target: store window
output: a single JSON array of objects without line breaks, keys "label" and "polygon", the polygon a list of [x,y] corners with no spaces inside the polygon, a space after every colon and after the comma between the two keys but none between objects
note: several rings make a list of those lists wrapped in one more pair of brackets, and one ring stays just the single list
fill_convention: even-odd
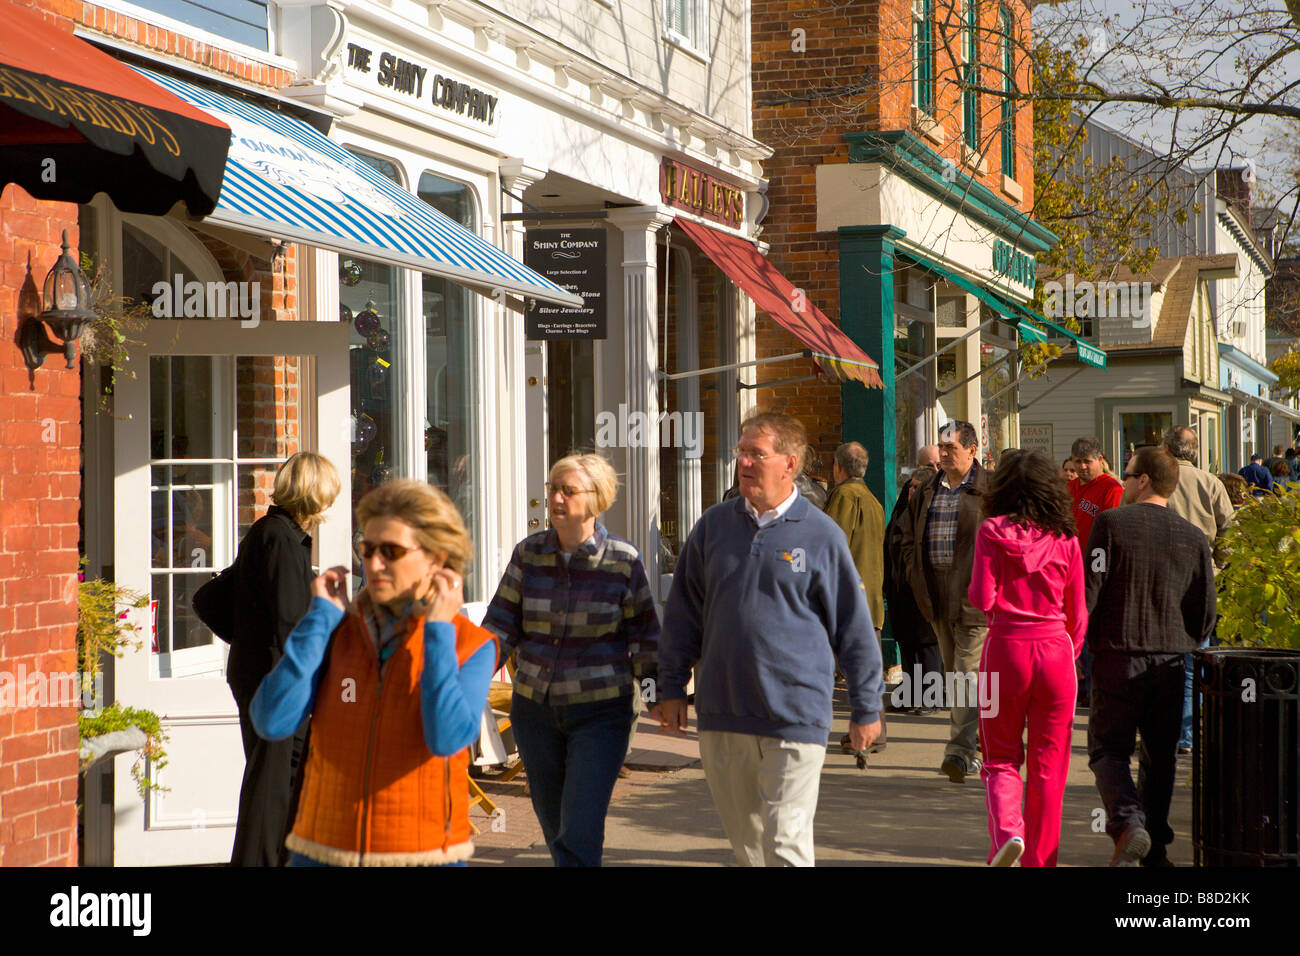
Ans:
[{"label": "store window", "polygon": [[[426,406],[423,427],[428,481],[451,497],[463,517],[472,539],[479,541],[481,521],[476,508],[483,488],[482,457],[473,453],[473,437],[478,431],[479,384],[475,378],[475,355],[477,350],[476,295],[458,284],[426,274],[422,276],[421,304],[426,342]],[[468,186],[426,171],[420,177],[417,193],[423,201],[471,232],[477,232],[477,218],[473,192]],[[467,600],[481,600],[487,597],[472,564],[465,577],[465,592]]]},{"label": "store window", "polygon": [[1172,411],[1167,411],[1122,412],[1119,417],[1122,462],[1116,465],[1117,471],[1120,464],[1126,466],[1137,448],[1146,445],[1155,445],[1161,442],[1165,431],[1172,425]]},{"label": "store window", "polygon": [[986,467],[997,462],[1008,448],[1013,447],[1013,416],[1016,408],[1015,365],[1016,345],[1014,341],[998,338],[986,332],[981,341],[980,349],[981,367],[981,448],[982,462]]},{"label": "store window", "polygon": [[920,447],[927,443],[929,412],[934,402],[934,374],[931,363],[909,372],[901,378],[897,376],[916,365],[934,351],[932,326],[922,320],[910,319],[896,312],[894,349],[895,363],[895,403],[898,479],[900,488],[915,465],[917,453]]},{"label": "store window", "polygon": [[[349,322],[350,378],[352,409],[352,443],[351,482],[354,506],[366,492],[407,470],[407,463],[400,461],[399,411],[395,396],[394,351],[393,342],[404,322],[403,270],[384,264],[356,257],[339,256],[339,284],[340,320]],[[402,186],[400,171],[392,161],[350,150],[355,156],[392,181]],[[354,554],[354,571],[360,580],[360,563]]]}]

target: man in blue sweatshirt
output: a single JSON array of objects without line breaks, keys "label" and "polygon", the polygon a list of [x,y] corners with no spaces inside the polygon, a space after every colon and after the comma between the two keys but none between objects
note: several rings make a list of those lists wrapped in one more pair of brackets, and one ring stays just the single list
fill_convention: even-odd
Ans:
[{"label": "man in blue sweatshirt", "polygon": [[760,413],[745,420],[737,453],[740,497],[709,508],[692,530],[675,570],[659,648],[659,691],[665,728],[685,730],[687,719],[686,686],[696,667],[696,704],[702,764],[724,828],[741,865],[814,865],[813,825],[821,770],[832,725],[832,698],[836,660],[848,677],[851,707],[850,738],[854,750],[865,750],[880,733],[882,662],[864,590],[842,530],[798,493],[794,485],[807,438],[802,423],[784,414]]}]

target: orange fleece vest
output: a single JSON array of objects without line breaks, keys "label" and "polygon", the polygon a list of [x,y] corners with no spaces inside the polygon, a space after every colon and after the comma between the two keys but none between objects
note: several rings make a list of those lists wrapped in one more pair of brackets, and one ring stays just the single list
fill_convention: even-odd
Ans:
[{"label": "orange fleece vest", "polygon": [[[377,654],[359,615],[350,612],[333,632],[327,672],[319,685],[312,714],[310,744],[297,819],[285,846],[314,860],[340,866],[427,865],[465,860],[473,853],[468,812],[468,748],[449,758],[436,757],[428,750],[423,733],[419,682],[424,662],[424,619],[415,620],[389,660],[381,681]],[[483,645],[497,638],[459,614],[454,619],[457,659],[461,666]]]}]

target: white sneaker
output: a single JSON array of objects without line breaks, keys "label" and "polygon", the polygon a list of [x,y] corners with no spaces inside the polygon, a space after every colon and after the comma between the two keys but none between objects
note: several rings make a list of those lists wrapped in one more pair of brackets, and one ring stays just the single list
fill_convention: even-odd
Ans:
[{"label": "white sneaker", "polygon": [[1024,851],[1025,846],[1022,837],[1013,837],[996,852],[989,864],[992,867],[1011,867],[1017,863]]}]

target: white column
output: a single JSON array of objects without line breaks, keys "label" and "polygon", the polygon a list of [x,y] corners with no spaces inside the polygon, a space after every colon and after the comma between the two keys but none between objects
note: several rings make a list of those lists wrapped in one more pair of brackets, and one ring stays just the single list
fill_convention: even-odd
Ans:
[{"label": "white column", "polygon": [[[700,368],[699,348],[698,293],[690,251],[678,245],[673,250],[675,258],[673,266],[677,283],[677,319],[676,324],[677,344],[676,367],[680,372]],[[677,505],[678,541],[683,544],[702,512],[702,458],[687,457],[687,448],[681,447],[677,455],[678,500]],[[690,427],[702,446],[704,429],[696,431],[688,424],[700,416],[700,380],[698,376],[677,381],[677,407],[681,414],[683,431]]]},{"label": "white column", "polygon": [[627,449],[627,470],[625,482],[629,538],[641,553],[648,578],[657,598],[661,598],[659,587],[660,459],[658,441],[658,408],[656,371],[659,365],[657,275],[655,233],[673,218],[669,210],[657,205],[611,210],[609,220],[623,234],[623,290],[624,382],[629,422],[639,412],[650,426],[640,446]]},{"label": "white column", "polygon": [[[509,308],[504,301],[495,306],[497,327],[501,332],[498,368],[502,422],[489,423],[501,440],[502,454],[498,492],[500,523],[498,544],[499,571],[504,570],[512,545],[536,529],[530,526],[529,517],[545,522],[545,505],[541,498],[541,484],[547,467],[545,359],[544,343],[527,343],[523,313]],[[505,191],[518,196],[546,175],[547,169],[531,166],[516,157],[500,162],[501,183]],[[525,225],[521,221],[503,221],[503,247],[514,259],[524,260]],[[520,212],[524,210],[519,200],[502,193],[502,212]],[[539,499],[538,508],[529,508],[530,474],[538,469],[543,476],[533,489],[533,499]],[[527,353],[530,346],[537,353],[530,358]]]}]

